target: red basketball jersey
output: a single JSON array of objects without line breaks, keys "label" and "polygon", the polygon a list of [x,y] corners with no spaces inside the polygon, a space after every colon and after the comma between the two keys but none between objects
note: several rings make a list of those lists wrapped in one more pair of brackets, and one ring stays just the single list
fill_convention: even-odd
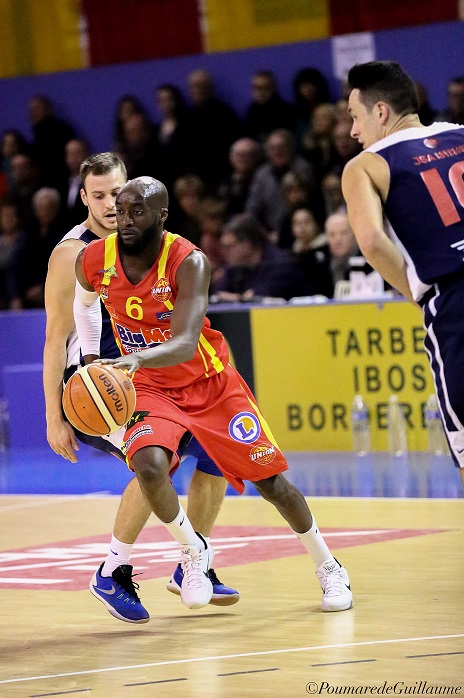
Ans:
[{"label": "red basketball jersey", "polygon": [[[85,278],[99,294],[110,315],[115,338],[122,354],[127,354],[154,346],[170,339],[170,319],[178,293],[176,282],[176,273],[180,264],[196,247],[186,239],[164,231],[161,250],[151,269],[140,283],[134,285],[126,277],[120,259],[116,233],[88,245],[83,254],[82,265]],[[220,373],[229,362],[227,345],[222,334],[211,328],[209,319],[205,318],[198,345],[194,357],[189,361],[171,367],[139,369],[134,376],[134,382],[144,381],[167,388],[176,388],[186,386],[198,379]]]}]

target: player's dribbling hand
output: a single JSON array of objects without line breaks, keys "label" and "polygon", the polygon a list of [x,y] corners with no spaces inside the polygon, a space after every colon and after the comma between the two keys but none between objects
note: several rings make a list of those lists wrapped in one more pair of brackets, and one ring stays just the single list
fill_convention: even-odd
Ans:
[{"label": "player's dribbling hand", "polygon": [[141,364],[141,359],[137,352],[117,359],[98,359],[93,362],[96,363],[109,365],[112,365],[130,374],[134,373],[136,371],[140,368]]}]

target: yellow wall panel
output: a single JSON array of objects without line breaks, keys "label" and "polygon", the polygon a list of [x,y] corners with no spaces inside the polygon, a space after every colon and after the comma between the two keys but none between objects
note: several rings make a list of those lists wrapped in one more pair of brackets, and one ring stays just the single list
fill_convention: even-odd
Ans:
[{"label": "yellow wall panel", "polygon": [[34,74],[82,68],[86,63],[80,42],[79,25],[79,5],[78,0],[8,0],[0,0],[0,77]]},{"label": "yellow wall panel", "polygon": [[17,41],[17,28],[18,24],[17,20],[18,10],[21,11],[21,0],[16,3],[11,0],[0,0],[0,77],[4,77],[22,74],[21,63],[24,53],[21,49],[21,45]]},{"label": "yellow wall panel", "polygon": [[80,43],[79,24],[79,10],[77,0],[42,0],[38,3],[34,0],[29,0],[30,23],[33,28],[31,39],[33,47],[34,73],[40,73],[75,69],[84,67],[85,63]]},{"label": "yellow wall panel", "polygon": [[383,304],[368,303],[276,308],[256,308],[251,311],[251,319],[255,390],[261,408],[281,448],[291,451],[344,451],[352,450],[350,411],[354,395],[361,393],[370,411],[373,450],[387,451],[386,410],[389,397],[393,393],[406,408],[408,448],[412,451],[427,450],[427,436],[423,419],[423,407],[433,389],[432,377],[423,345],[424,332],[421,312],[406,302],[387,302]]},{"label": "yellow wall panel", "polygon": [[265,0],[228,0],[226,4],[223,0],[203,0],[206,23],[205,47],[208,52],[222,51],[324,38],[330,35],[328,0]]}]

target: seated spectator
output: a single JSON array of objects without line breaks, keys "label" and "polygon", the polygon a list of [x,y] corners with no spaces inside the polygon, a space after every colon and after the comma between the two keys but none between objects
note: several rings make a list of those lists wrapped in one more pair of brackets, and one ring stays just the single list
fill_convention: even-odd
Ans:
[{"label": "seated spectator", "polygon": [[293,171],[288,171],[282,179],[282,191],[287,209],[286,215],[275,239],[271,238],[270,242],[275,242],[282,248],[291,248],[294,241],[292,230],[292,217],[293,211],[300,207],[310,207],[310,182]]},{"label": "seated spectator", "polygon": [[271,70],[259,70],[252,75],[251,82],[252,101],[247,108],[243,123],[243,131],[244,135],[257,141],[263,143],[269,134],[276,129],[283,128],[293,131],[295,119],[294,110],[291,104],[283,99],[278,93],[275,75]]},{"label": "seated spectator", "polygon": [[444,111],[440,112],[437,116],[437,121],[459,124],[464,124],[464,76],[460,76],[454,78],[448,82],[447,93],[447,106]]},{"label": "seated spectator", "polygon": [[346,204],[343,197],[340,174],[332,171],[327,174],[322,180],[321,187],[321,191],[324,203],[325,213],[327,217],[343,208],[346,209]]},{"label": "seated spectator", "polygon": [[154,127],[147,117],[142,114],[134,114],[127,117],[123,124],[124,140],[124,144],[122,152],[122,158],[126,166],[127,172],[130,179],[142,176],[151,176],[155,178],[162,178],[162,168],[160,160],[160,153]]},{"label": "seated spectator", "polygon": [[[23,135],[18,131],[14,129],[8,129],[2,133],[0,144],[0,167],[1,171],[6,178],[6,190],[10,189],[12,183],[11,178],[11,161],[13,157],[18,154],[27,153],[29,149],[28,143]],[[4,194],[3,190],[0,194]]]},{"label": "seated spectator", "polygon": [[41,175],[41,179],[44,185],[59,188],[67,174],[65,162],[65,144],[75,136],[73,127],[64,120],[56,117],[54,105],[46,95],[36,95],[29,102],[28,106],[29,118],[33,133],[33,140],[31,146],[32,155],[39,168]]},{"label": "seated spectator", "polygon": [[241,138],[234,142],[231,147],[229,153],[229,160],[232,172],[219,186],[217,192],[218,197],[226,203],[227,209],[227,213],[229,217],[244,211],[252,179],[257,167],[261,164],[262,158],[262,151],[258,142],[250,138]]},{"label": "seated spectator", "polygon": [[29,154],[23,153],[18,153],[11,158],[11,184],[10,191],[11,195],[19,205],[22,220],[26,223],[30,222],[33,216],[32,205],[32,195],[39,189],[42,184],[39,169],[36,163]]},{"label": "seated spectator", "polygon": [[330,253],[327,241],[327,236],[321,232],[315,217],[310,209],[300,206],[295,209],[291,218],[293,239],[292,252],[304,273],[306,284],[306,295],[323,295],[330,299],[333,295],[333,285],[330,264]]},{"label": "seated spectator", "polygon": [[334,129],[336,124],[335,109],[334,105],[327,103],[323,103],[315,107],[312,117],[306,128],[300,135],[300,140],[298,145],[300,153],[310,162],[314,165],[316,178],[319,180],[336,164],[336,154],[332,138]]},{"label": "seated spectator", "polygon": [[352,118],[348,110],[348,97],[341,97],[335,104],[335,113],[336,123],[339,123],[341,121],[346,121],[352,125]]},{"label": "seated spectator", "polygon": [[302,133],[311,119],[315,108],[320,104],[330,102],[328,82],[322,73],[317,68],[307,67],[299,70],[294,77],[293,84],[294,104],[296,115],[295,134]]},{"label": "seated spectator", "polygon": [[174,183],[174,198],[171,203],[167,228],[173,232],[181,235],[189,240],[194,244],[200,246],[199,210],[201,202],[205,195],[205,186],[201,179],[197,176],[192,174],[188,174],[177,179]]},{"label": "seated spectator", "polygon": [[226,207],[225,203],[218,199],[213,197],[206,197],[200,203],[198,210],[198,220],[200,231],[200,242],[199,246],[206,255],[211,265],[212,277],[211,282],[213,285],[219,277],[223,262],[220,240],[222,229],[226,219]]},{"label": "seated spectator", "polygon": [[346,163],[358,154],[362,150],[362,146],[351,136],[352,121],[351,123],[344,119],[337,122],[334,128],[332,138],[335,151],[335,165],[333,169],[338,171],[341,174]]},{"label": "seated spectator", "polygon": [[27,245],[27,236],[23,228],[19,208],[13,200],[5,199],[0,205],[0,309],[17,310],[23,308],[21,264]]},{"label": "seated spectator", "polygon": [[180,91],[176,86],[169,84],[162,84],[156,88],[155,94],[157,107],[161,117],[160,121],[156,124],[155,130],[163,175],[162,180],[171,194],[174,182],[177,178],[186,173],[189,160],[189,142],[186,106]]},{"label": "seated spectator", "polygon": [[65,214],[67,225],[69,229],[83,222],[87,218],[88,210],[82,201],[80,192],[81,186],[80,167],[82,163],[90,154],[90,150],[87,143],[81,138],[69,140],[65,147],[65,159],[68,172],[68,176],[61,191],[62,203],[62,208]]},{"label": "seated spectator", "polygon": [[217,187],[224,179],[228,172],[228,155],[231,144],[236,140],[239,131],[238,120],[234,110],[227,104],[215,96],[212,76],[205,69],[199,69],[191,72],[188,77],[188,84],[192,105],[188,113],[188,117],[190,136],[190,170],[199,176],[205,183],[211,192],[215,191]]},{"label": "seated spectator", "polygon": [[310,201],[311,206],[316,199],[313,172],[311,165],[303,158],[295,153],[295,142],[293,134],[289,131],[284,129],[278,129],[269,135],[265,143],[267,161],[257,169],[251,184],[249,196],[244,210],[256,218],[271,232],[278,235],[287,214],[287,207],[282,190],[282,179],[287,172],[293,172],[309,182]]},{"label": "seated spectator", "polygon": [[53,188],[43,187],[33,194],[32,202],[34,219],[28,230],[28,247],[22,263],[22,271],[24,282],[24,301],[25,307],[33,308],[44,307],[44,288],[50,254],[56,245],[67,231],[68,227],[65,219],[61,212],[61,197],[59,191]]},{"label": "seated spectator", "polygon": [[257,301],[264,297],[283,298],[287,300],[295,296],[305,295],[305,287],[303,275],[297,264],[288,252],[269,243],[264,229],[256,219],[246,213],[235,217],[226,224],[221,235],[222,254],[226,265],[222,277],[212,288],[212,302],[226,302]]},{"label": "seated spectator", "polygon": [[119,99],[116,104],[115,111],[112,149],[118,153],[124,151],[126,146],[125,139],[124,125],[128,117],[129,117],[135,114],[140,114],[148,118],[146,110],[139,99],[135,95],[126,94]]},{"label": "seated spectator", "polygon": [[348,280],[351,267],[349,261],[351,257],[360,255],[360,251],[353,232],[350,226],[346,212],[339,211],[328,217],[325,224],[325,230],[330,251],[330,265],[334,289],[338,281],[343,281]]}]

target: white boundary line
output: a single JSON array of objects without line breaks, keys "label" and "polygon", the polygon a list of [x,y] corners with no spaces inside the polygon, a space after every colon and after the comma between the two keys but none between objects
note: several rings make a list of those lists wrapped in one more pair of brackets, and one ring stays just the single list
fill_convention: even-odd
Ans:
[{"label": "white boundary line", "polygon": [[433,640],[464,638],[464,633],[448,635],[415,637],[411,638],[403,638],[387,640],[379,640],[304,647],[234,654],[203,657],[130,665],[55,674],[0,680],[0,685],[4,684],[64,677],[85,675],[162,666],[175,665],[249,657],[282,654],[298,652],[366,646]]},{"label": "white boundary line", "polygon": [[[35,499],[32,501],[21,502],[4,506],[0,505],[0,512],[7,511],[24,509],[55,504],[60,503],[85,499],[100,498],[108,496],[105,492],[99,493],[72,495],[62,495],[53,497],[49,495],[7,495],[10,497],[40,497],[40,499]],[[120,498],[121,495],[114,495]]]}]

